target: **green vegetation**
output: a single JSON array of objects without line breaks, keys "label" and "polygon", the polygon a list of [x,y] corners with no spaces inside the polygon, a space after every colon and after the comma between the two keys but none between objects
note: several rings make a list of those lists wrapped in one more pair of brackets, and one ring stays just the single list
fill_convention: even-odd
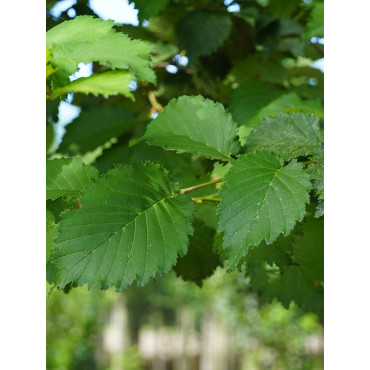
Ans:
[{"label": "green vegetation", "polygon": [[[129,313],[131,335],[135,344],[143,324],[155,327],[154,318],[158,313],[171,327],[177,325],[173,318],[183,309],[188,310],[198,323],[195,327],[198,333],[203,333],[202,325],[212,314],[232,334],[239,368],[307,369],[322,368],[322,356],[307,349],[308,337],[321,338],[323,316],[323,222],[324,206],[323,135],[323,74],[313,63],[323,57],[323,45],[317,41],[323,34],[323,2],[292,0],[241,0],[236,3],[219,0],[162,0],[133,2],[139,13],[140,26],[121,25],[97,17],[85,0],[72,5],[77,15],[71,20],[64,11],[57,19],[47,12],[46,56],[47,142],[47,279],[51,293],[48,299],[48,369],[119,368],[125,360],[127,368],[141,368],[144,363],[137,347],[128,345],[118,360],[108,356],[92,338],[101,338],[109,313],[123,296]],[[59,140],[58,106],[68,95],[81,112],[66,128],[64,136]],[[79,63],[92,63],[92,76],[71,80],[70,76],[79,70]],[[58,1],[47,1],[48,10]]]}]

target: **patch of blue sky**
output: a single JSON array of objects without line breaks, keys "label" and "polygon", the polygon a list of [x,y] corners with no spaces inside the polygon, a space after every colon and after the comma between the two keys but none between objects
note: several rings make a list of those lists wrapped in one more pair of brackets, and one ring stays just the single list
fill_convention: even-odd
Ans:
[{"label": "patch of blue sky", "polygon": [[316,68],[322,71],[323,73],[324,71],[324,58],[322,58],[317,60],[312,63],[312,67]]},{"label": "patch of blue sky", "polygon": [[180,55],[182,54],[179,54],[175,55],[172,59],[179,65],[183,67],[187,66],[189,62],[189,61],[188,57],[184,56]]},{"label": "patch of blue sky", "polygon": [[324,45],[324,38],[316,37],[312,37],[310,41],[313,43],[318,43],[322,45]]},{"label": "patch of blue sky", "polygon": [[[318,69],[324,72],[324,58],[321,58],[317,60],[312,64],[313,67]],[[324,45],[324,38],[316,37],[314,37],[310,40],[312,43]]]},{"label": "patch of blue sky", "polygon": [[234,0],[225,0],[224,3],[225,6],[227,6],[227,11],[230,12],[239,12],[240,10],[240,5],[236,3],[234,3]]},{"label": "patch of blue sky", "polygon": [[231,4],[231,5],[227,7],[227,11],[230,12],[240,12],[240,5],[236,3],[235,3]]},{"label": "patch of blue sky", "polygon": [[131,80],[128,86],[131,92],[132,91],[136,91],[138,87],[138,85],[137,81],[133,80]]},{"label": "patch of blue sky", "polygon": [[79,70],[73,74],[69,77],[70,81],[73,81],[79,78],[84,77],[88,77],[92,75],[93,71],[93,64],[91,63],[86,64],[82,63],[79,63],[78,66]]},{"label": "patch of blue sky", "polygon": [[166,71],[171,74],[176,74],[178,70],[178,67],[174,65],[170,64],[166,66]]},{"label": "patch of blue sky", "polygon": [[65,127],[70,123],[76,118],[78,117],[81,111],[81,108],[70,103],[67,101],[71,99],[72,94],[67,94],[70,96],[65,101],[61,101],[58,108],[58,122],[54,123],[55,144],[57,148],[61,142],[64,135],[66,131]]},{"label": "patch of blue sky", "polygon": [[129,4],[127,0],[90,0],[89,6],[98,16],[104,20],[109,19],[113,20],[117,23],[126,24],[130,24],[135,26],[139,26],[138,15],[138,10],[134,8],[134,4]]},{"label": "patch of blue sky", "polygon": [[[65,132],[65,126],[72,122],[76,118],[80,115],[81,108],[72,104],[73,98],[73,93],[70,93],[65,100],[60,102],[58,109],[58,122],[54,123],[55,137],[55,144],[58,146],[62,140]],[[69,77],[71,82],[75,80],[82,77],[88,77],[93,73],[92,67],[93,67],[92,63],[85,64],[83,63],[78,63],[79,70]]]},{"label": "patch of blue sky", "polygon": [[69,10],[68,8],[67,14],[70,18],[74,18],[76,15],[76,10],[74,8],[70,8]]},{"label": "patch of blue sky", "polygon": [[50,10],[50,13],[52,16],[57,18],[58,17],[64,12],[77,3],[77,1],[75,0],[65,0],[57,2]]}]

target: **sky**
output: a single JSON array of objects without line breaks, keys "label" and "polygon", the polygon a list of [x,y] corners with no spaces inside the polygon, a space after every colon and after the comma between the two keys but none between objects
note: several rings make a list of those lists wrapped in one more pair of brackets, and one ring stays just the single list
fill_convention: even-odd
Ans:
[{"label": "sky", "polygon": [[[127,0],[90,0],[89,5],[94,11],[98,16],[105,20],[107,19],[111,19],[118,23],[131,24],[137,26],[139,23],[137,15],[138,11],[134,8],[134,4],[129,4]],[[54,16],[58,16],[64,11],[76,4],[77,0],[64,0],[59,2],[52,8],[51,13]],[[73,13],[68,15],[73,17]]]}]

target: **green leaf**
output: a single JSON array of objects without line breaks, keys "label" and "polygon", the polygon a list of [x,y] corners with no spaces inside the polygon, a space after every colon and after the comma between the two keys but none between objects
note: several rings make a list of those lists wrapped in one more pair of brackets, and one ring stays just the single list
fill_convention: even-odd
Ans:
[{"label": "green leaf", "polygon": [[114,144],[109,148],[104,150],[101,156],[100,155],[94,163],[94,166],[102,173],[106,172],[114,167],[115,164],[119,163],[123,164],[129,162],[129,138],[132,136],[124,135],[118,142]]},{"label": "green leaf", "polygon": [[186,54],[191,61],[201,56],[205,56],[210,54],[217,50],[225,41],[228,37],[232,28],[232,22],[229,15],[224,13],[215,13],[204,11],[196,11],[187,13],[176,25],[176,32],[180,46],[186,50]]},{"label": "green leaf", "polygon": [[113,27],[114,22],[110,20],[105,21],[89,16],[78,16],[72,20],[66,21],[49,30],[46,35],[47,47],[52,53],[51,63],[60,68],[62,72],[68,76],[77,70],[78,63],[88,63],[94,61],[112,68],[129,69],[140,79],[151,82],[156,82],[156,77],[150,66],[150,48],[149,44],[140,40],[133,40],[121,33],[117,33]]},{"label": "green leaf", "polygon": [[313,282],[320,282],[324,281],[324,218],[318,218],[309,217],[303,224],[303,234],[295,236],[294,253],[295,261],[298,263],[303,274],[306,278]]},{"label": "green leaf", "polygon": [[324,114],[324,110],[322,104],[315,101],[309,100],[302,100],[296,93],[293,92],[279,96],[277,99],[272,101],[267,105],[260,109],[254,117],[250,119],[249,124],[255,126],[261,123],[263,117],[274,117],[279,113],[300,112],[314,114],[320,118],[323,118]]},{"label": "green leaf", "polygon": [[230,110],[233,116],[239,125],[251,125],[255,123],[250,120],[265,106],[275,99],[285,91],[280,89],[279,89],[273,85],[251,78],[245,80],[237,89],[232,92],[231,97]]},{"label": "green leaf", "polygon": [[[279,19],[278,35],[280,39],[281,38],[288,37],[289,38],[293,36],[297,36],[301,35],[304,29],[304,27],[299,23],[298,23],[292,19],[288,18],[281,18],[283,19]],[[291,0],[283,0],[284,1],[293,1]],[[296,39],[300,42],[302,40]],[[278,0],[276,0],[281,2],[282,0]],[[294,1],[297,3],[297,1],[293,0]]]},{"label": "green leaf", "polygon": [[59,106],[60,102],[56,100],[55,101],[47,100],[46,103],[46,119],[48,123],[56,123],[58,120],[58,116]]},{"label": "green leaf", "polygon": [[138,162],[131,165],[126,165],[112,170],[102,177],[80,197],[81,209],[62,213],[63,219],[58,226],[59,235],[55,241],[52,261],[56,267],[56,284],[60,289],[70,282],[79,286],[87,283],[91,287],[99,283],[104,290],[115,284],[117,291],[121,291],[135,280],[141,285],[145,285],[158,271],[162,274],[167,273],[176,262],[178,253],[183,255],[187,252],[188,234],[192,234],[191,222],[193,207],[191,199],[187,196],[175,195],[178,190],[177,184],[170,179],[167,171],[156,164]]},{"label": "green leaf", "polygon": [[246,146],[248,151],[265,150],[270,150],[275,152],[280,155],[285,159],[297,158],[299,156],[306,156],[313,153],[323,145],[323,135],[319,127],[319,121],[317,117],[299,113],[293,113],[291,114],[280,114],[275,118],[265,118],[261,125],[257,126],[253,131],[246,139]]},{"label": "green leaf", "polygon": [[286,37],[281,39],[277,45],[276,49],[282,52],[287,52],[291,53],[293,57],[298,58],[298,57],[303,56],[304,49],[305,47],[305,43],[301,41],[299,37]]},{"label": "green leaf", "polygon": [[248,253],[246,257],[246,263],[252,274],[257,274],[259,270],[263,267],[264,263],[265,262],[271,266],[276,265],[280,268],[283,268],[292,264],[293,262],[291,256],[287,252],[292,242],[290,235],[288,237],[280,236],[278,238],[272,245],[268,245],[264,242],[255,247],[249,249]]},{"label": "green leaf", "polygon": [[94,107],[91,109],[82,111],[79,117],[66,127],[66,133],[61,144],[58,149],[59,152],[75,154],[79,153],[83,154],[94,149],[103,144],[113,137],[118,137],[131,128],[135,124],[132,111],[118,106],[102,105],[104,106]]},{"label": "green leaf", "polygon": [[289,80],[289,74],[287,69],[282,66],[282,64],[275,59],[271,58],[265,58],[260,55],[255,54],[235,63],[229,74],[229,80],[235,80],[240,83],[251,78],[265,82],[270,83],[281,84],[281,86],[284,82]]},{"label": "green leaf", "polygon": [[270,0],[269,2],[269,6],[272,12],[278,16],[279,17],[289,17],[300,4],[299,0]]},{"label": "green leaf", "polygon": [[129,24],[120,24],[115,27],[118,32],[121,32],[134,39],[139,39],[148,41],[152,43],[157,41],[158,39],[155,34],[151,32],[148,28],[148,26],[144,27],[140,26],[136,26]]},{"label": "green leaf", "polygon": [[47,208],[46,213],[46,260],[48,260],[50,256],[51,252],[51,247],[54,239],[57,234],[55,227],[56,226],[54,214],[49,210]]},{"label": "green leaf", "polygon": [[154,17],[160,13],[168,4],[170,0],[156,0],[152,1],[144,0],[131,0],[130,3],[134,3],[135,7],[135,9],[139,9],[138,17],[140,22],[143,22],[144,20],[148,20],[149,18]]},{"label": "green leaf", "polygon": [[310,39],[313,37],[324,37],[324,2],[319,2],[321,3],[317,3],[313,4],[313,8],[304,34],[304,38],[306,39]]},{"label": "green leaf", "polygon": [[65,43],[82,42],[93,42],[103,37],[114,36],[116,32],[113,27],[114,23],[112,20],[102,21],[101,19],[90,16],[79,16],[71,20],[65,21],[52,28],[46,34],[47,44],[51,50],[54,45],[60,45]]},{"label": "green leaf", "polygon": [[133,99],[133,96],[128,85],[134,77],[128,71],[109,71],[101,74],[95,74],[89,77],[84,78],[80,78],[64,86],[54,89],[51,99],[53,99],[69,92],[75,92],[87,94],[92,94],[96,96],[101,95],[107,97],[110,95],[116,95],[121,94],[129,98]]},{"label": "green leaf", "polygon": [[214,237],[213,245],[213,249],[215,253],[217,253],[222,264],[224,266],[226,262],[229,258],[229,249],[224,249],[223,246],[224,233],[217,231]]},{"label": "green leaf", "polygon": [[72,206],[71,202],[67,202],[64,198],[59,198],[55,200],[48,200],[46,201],[46,205],[47,211],[49,211],[53,214],[55,221],[55,223],[57,223],[61,220],[60,215],[63,211]]},{"label": "green leaf", "polygon": [[179,52],[178,48],[176,45],[169,43],[156,42],[153,44],[152,59],[152,66],[157,66],[171,58]]},{"label": "green leaf", "polygon": [[313,161],[317,162],[308,167],[308,172],[310,175],[311,180],[313,184],[314,191],[319,203],[316,210],[315,217],[321,217],[324,213],[324,150],[322,146],[316,150],[313,154]]},{"label": "green leaf", "polygon": [[[188,153],[178,153],[162,149],[161,147],[151,146],[142,141],[141,141],[130,148],[130,155],[129,159],[132,161],[150,161],[158,164],[166,168],[171,168],[171,177],[183,188],[198,184],[201,179],[201,165],[199,161]],[[207,178],[202,182],[207,182],[211,180]],[[208,188],[204,188],[205,191]]]},{"label": "green leaf", "polygon": [[228,112],[226,112],[222,104],[211,101],[200,96],[183,96],[179,98],[171,100],[162,113],[148,125],[146,133],[143,137],[149,144],[161,146],[171,150],[183,151],[216,159],[226,160],[230,160],[231,156],[237,154],[240,148],[240,144],[237,135],[237,126]]},{"label": "green leaf", "polygon": [[54,200],[60,197],[73,196],[78,196],[82,190],[93,182],[93,180],[97,178],[99,174],[98,170],[92,166],[85,166],[80,159],[74,158],[76,159],[58,159],[48,160],[46,166],[46,199]]},{"label": "green leaf", "polygon": [[220,231],[224,232],[224,248],[230,248],[230,257],[228,269],[233,271],[239,261],[248,251],[249,247],[258,245],[263,239],[270,245],[282,232],[285,236],[292,230],[297,220],[301,220],[305,213],[305,205],[309,200],[310,183],[308,176],[303,170],[302,165],[293,160],[285,166],[283,160],[275,154],[267,151],[261,151],[241,156],[238,160],[234,161],[232,167],[225,177],[227,181],[222,184],[219,193],[222,200],[217,211],[220,217],[219,226]]},{"label": "green leaf", "polygon": [[53,151],[55,143],[55,137],[54,126],[50,123],[47,122],[46,125],[46,153],[48,154]]},{"label": "green leaf", "polygon": [[270,302],[276,297],[282,304],[287,310],[293,300],[298,306],[306,308],[308,310],[322,312],[323,308],[323,287],[312,282],[306,279],[299,266],[291,266],[282,273],[279,271],[267,271],[263,269],[260,270],[257,277],[252,278],[252,283],[255,290],[262,291],[263,296]]},{"label": "green leaf", "polygon": [[195,202],[194,206],[195,210],[194,214],[196,218],[204,222],[207,226],[211,228],[216,229],[218,228],[218,216],[216,215],[217,205],[219,205],[215,202],[205,201],[201,203],[199,203]]},{"label": "green leaf", "polygon": [[309,310],[322,311],[323,307],[323,288],[321,285],[324,279],[324,225],[323,218],[318,219],[308,216],[300,226],[298,230],[296,228],[293,233],[286,238],[279,238],[276,242],[285,240],[293,246],[295,266],[278,266],[284,267],[283,271],[267,267],[258,269],[256,273],[251,275],[252,283],[255,290],[260,291],[270,302],[273,298],[277,298],[287,309],[291,301],[295,301],[297,305],[302,306]]},{"label": "green leaf", "polygon": [[197,285],[202,286],[202,281],[211,275],[220,263],[218,256],[213,251],[212,247],[215,230],[207,226],[204,221],[195,218],[194,227],[194,234],[189,239],[189,249],[187,255],[179,259],[174,269],[177,275],[181,277],[186,281],[194,281]]}]

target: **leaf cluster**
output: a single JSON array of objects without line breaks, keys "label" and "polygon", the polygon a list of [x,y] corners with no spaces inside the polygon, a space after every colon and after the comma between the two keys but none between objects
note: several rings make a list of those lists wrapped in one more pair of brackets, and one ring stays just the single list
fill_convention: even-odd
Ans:
[{"label": "leaf cluster", "polygon": [[[240,2],[240,11],[230,14],[222,1],[169,1],[157,0],[152,2],[136,1],[135,6],[139,11],[140,26],[117,25],[94,17],[82,5],[74,20],[49,19],[47,37],[47,124],[48,130],[47,189],[47,259],[55,274],[50,279],[60,290],[67,286],[98,285],[104,290],[114,285],[118,292],[134,282],[144,286],[150,279],[174,269],[182,279],[192,281],[199,285],[219,267],[229,271],[240,270],[250,278],[251,287],[269,301],[277,297],[287,308],[292,301],[310,310],[322,311],[323,270],[322,216],[324,212],[323,159],[323,73],[312,66],[312,61],[321,57],[321,46],[310,41],[313,36],[320,37],[321,1],[309,6],[296,1],[271,1],[269,7],[254,1]],[[60,144],[55,145],[53,128],[56,124],[56,100],[74,91],[73,103],[81,108],[81,114],[68,126]],[[70,82],[70,76],[78,70],[79,63],[93,63],[93,75]],[[178,68],[176,73],[168,73],[168,65]],[[137,88],[128,87],[134,79]]]}]

